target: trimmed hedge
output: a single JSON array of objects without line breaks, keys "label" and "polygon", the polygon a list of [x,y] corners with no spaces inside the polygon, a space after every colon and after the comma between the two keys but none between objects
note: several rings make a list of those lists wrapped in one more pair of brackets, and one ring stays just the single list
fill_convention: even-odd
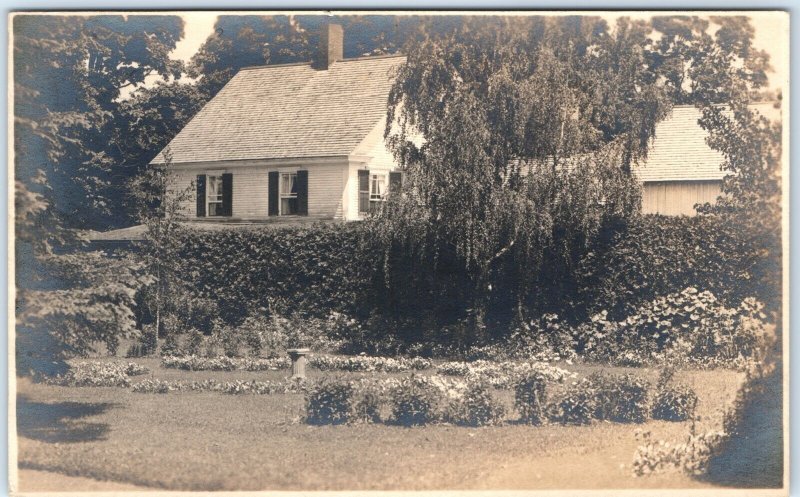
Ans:
[{"label": "trimmed hedge", "polygon": [[[355,318],[361,326],[350,326],[340,338],[364,344],[396,339],[401,343],[441,343],[470,345],[475,341],[466,324],[474,298],[470,274],[448,247],[442,247],[435,260],[397,247],[382,247],[371,234],[369,221],[289,227],[259,227],[213,231],[189,230],[181,241],[187,286],[198,290],[198,299],[213,303],[224,321],[236,327],[249,315],[295,315],[324,318],[334,311]],[[549,311],[577,324],[604,310],[610,320],[620,320],[634,313],[644,303],[692,287],[710,291],[728,306],[734,307],[750,295],[769,305],[779,305],[779,288],[766,282],[780,282],[780,261],[772,261],[761,256],[768,241],[751,239],[742,229],[707,216],[685,217],[643,216],[628,225],[611,225],[569,261],[547,263],[546,274],[519,274],[518,265],[499,264],[491,291],[487,292],[489,333],[499,338],[507,335],[519,315],[517,293],[521,287],[537,289],[521,299],[527,321]],[[527,284],[519,284],[519,278],[528,278]]]}]

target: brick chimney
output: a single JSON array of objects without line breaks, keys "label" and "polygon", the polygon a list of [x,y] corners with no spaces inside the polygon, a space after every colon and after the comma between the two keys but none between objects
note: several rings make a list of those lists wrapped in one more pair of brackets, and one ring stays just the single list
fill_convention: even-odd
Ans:
[{"label": "brick chimney", "polygon": [[317,69],[326,70],[330,68],[336,61],[343,59],[343,29],[341,25],[335,24],[328,24],[323,27],[321,31],[318,57],[315,65]]}]

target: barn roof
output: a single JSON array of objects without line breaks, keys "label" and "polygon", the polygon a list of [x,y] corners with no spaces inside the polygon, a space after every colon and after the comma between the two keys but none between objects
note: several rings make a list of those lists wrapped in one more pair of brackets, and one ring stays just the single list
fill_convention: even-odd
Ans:
[{"label": "barn roof", "polygon": [[[719,169],[724,159],[721,153],[710,148],[706,142],[708,134],[698,123],[702,112],[689,104],[674,107],[670,116],[657,124],[655,136],[645,164],[636,169],[639,179],[644,182],[665,181],[683,181],[720,180],[728,173]],[[760,103],[752,105],[759,113],[772,120],[780,119],[780,109],[776,109],[773,103]]]},{"label": "barn roof", "polygon": [[[393,70],[406,61],[404,56],[379,56],[339,60],[326,70],[314,69],[310,63],[262,66],[242,69],[203,108],[178,134],[169,145],[173,163],[181,163],[232,160],[319,157],[349,155],[386,114]],[[152,162],[164,163],[162,152]]]}]

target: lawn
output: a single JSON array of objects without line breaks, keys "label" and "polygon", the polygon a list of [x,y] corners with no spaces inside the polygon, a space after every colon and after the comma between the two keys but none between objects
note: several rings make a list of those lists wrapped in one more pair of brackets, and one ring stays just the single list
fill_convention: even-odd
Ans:
[{"label": "lawn", "polygon": [[[690,424],[651,421],[638,425],[596,422],[588,426],[526,426],[513,423],[512,392],[497,392],[510,411],[508,424],[494,427],[470,428],[442,425],[411,428],[384,425],[308,426],[300,422],[304,402],[301,394],[257,395],[232,395],[210,392],[133,393],[130,388],[62,387],[18,381],[19,464],[22,469],[39,470],[134,485],[173,490],[358,490],[614,488],[698,488],[712,485],[675,472],[635,479],[630,471],[633,454],[639,444],[633,435],[636,428],[653,432],[653,438],[678,441],[688,435]],[[723,409],[732,402],[744,375],[726,370],[679,372],[677,379],[693,387],[699,396],[699,430],[719,428]],[[193,380],[282,379],[286,371],[252,372],[184,371],[164,369],[156,359],[136,359],[152,370],[149,375],[132,378],[134,383],[146,378]],[[656,382],[657,369],[624,369]],[[561,365],[583,375],[601,368],[591,365]],[[623,368],[602,368],[619,373]],[[311,370],[310,377],[324,374]],[[24,477],[20,489],[27,489]]]}]

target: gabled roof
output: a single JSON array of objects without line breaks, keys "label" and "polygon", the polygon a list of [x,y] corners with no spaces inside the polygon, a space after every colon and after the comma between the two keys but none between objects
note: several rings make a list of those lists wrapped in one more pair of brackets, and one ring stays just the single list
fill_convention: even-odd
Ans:
[{"label": "gabled roof", "polygon": [[[309,63],[252,67],[240,70],[226,85],[180,132],[169,145],[173,163],[260,159],[276,159],[349,155],[386,114],[393,70],[406,61],[403,56],[378,56],[337,61],[327,70],[314,69]],[[164,158],[160,153],[152,163],[164,163]]]},{"label": "gabled roof", "polygon": [[[719,169],[724,159],[721,153],[710,148],[706,142],[708,134],[698,123],[702,112],[694,106],[681,105],[673,108],[671,115],[657,124],[654,140],[649,151],[645,164],[636,169],[639,179],[644,182],[663,181],[721,180],[729,172]],[[780,109],[776,109],[773,103],[761,103],[750,106],[770,120],[780,119]]]}]

